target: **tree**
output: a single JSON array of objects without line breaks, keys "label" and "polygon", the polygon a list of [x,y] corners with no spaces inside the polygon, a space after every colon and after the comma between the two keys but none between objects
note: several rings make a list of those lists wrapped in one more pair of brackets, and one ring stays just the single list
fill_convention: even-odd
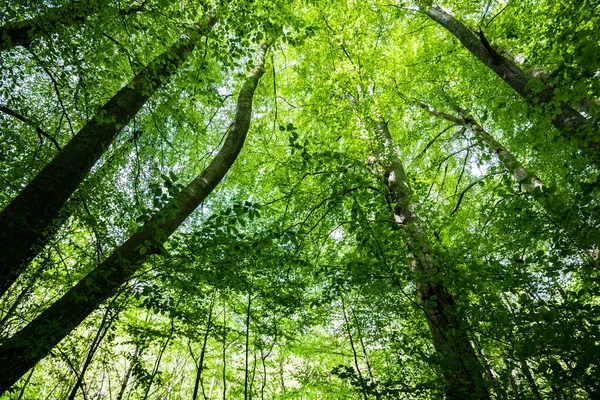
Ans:
[{"label": "tree", "polygon": [[216,15],[210,14],[199,31],[191,30],[183,35],[180,39],[151,63],[110,99],[99,111],[69,142],[3,210],[0,216],[0,223],[3,227],[0,238],[0,246],[10,250],[4,252],[0,260],[0,294],[4,293],[19,276],[28,262],[27,257],[47,228],[57,216],[61,208],[83,180],[93,166],[111,144],[117,135],[138,112],[154,92],[177,67],[184,61],[186,56],[194,49],[196,42],[216,23]]},{"label": "tree", "polygon": [[[50,8],[47,13],[28,19],[6,24],[0,27],[0,52],[15,47],[29,48],[34,40],[39,37],[53,33],[60,32],[71,25],[84,23],[86,17],[101,10],[111,6],[110,1],[104,0],[94,0],[89,2],[79,3],[71,3],[56,7]],[[133,5],[129,7],[117,10],[118,14],[123,15],[130,15],[144,10],[146,1],[140,5]]]},{"label": "tree", "polygon": [[[115,294],[116,290],[136,272],[150,256],[161,252],[164,243],[168,238],[197,206],[204,200],[223,178],[241,150],[250,125],[252,106],[252,98],[262,74],[267,46],[263,46],[258,55],[255,67],[249,75],[239,94],[235,118],[223,147],[203,172],[179,192],[169,204],[157,213],[137,232],[60,299],[55,302],[37,318],[3,344],[0,350],[0,357],[7,368],[3,371],[0,391],[4,392],[40,360],[50,352],[52,348],[84,319],[103,301]],[[175,185],[175,190],[181,189]]]},{"label": "tree", "polygon": [[[536,80],[533,75],[524,71],[517,66],[515,62],[505,57],[492,47],[480,27],[478,37],[459,21],[438,6],[434,5],[423,8],[423,12],[433,20],[445,28],[461,42],[465,48],[492,70],[521,96],[530,99],[535,103],[548,107],[547,113],[551,115],[553,125],[567,137],[573,137],[577,142],[580,149],[594,159],[598,159],[598,143],[594,140],[589,128],[586,128],[586,118],[567,102],[557,97],[552,86],[548,86],[541,80]],[[541,89],[536,89],[536,85],[542,85]]]},{"label": "tree", "polygon": [[[131,1],[73,2],[50,0],[38,5],[18,0],[6,6],[0,24],[6,27],[17,21],[41,22],[28,45],[3,49],[0,81],[0,207],[7,207],[118,91],[178,41],[195,40],[194,50],[172,66],[132,118],[119,130],[26,253],[19,276],[0,298],[0,379],[7,399],[322,399],[584,399],[600,397],[598,250],[600,169],[585,145],[598,125],[598,1],[560,2],[504,2],[445,0],[439,2],[230,0],[217,3],[218,22],[197,39],[180,34],[197,31],[212,5],[204,2]],[[528,77],[523,97],[423,11],[431,5],[460,22],[480,46],[488,46]],[[564,103],[586,119],[581,130],[565,134],[553,125]],[[87,11],[58,25],[45,23],[55,11],[81,8]],[[262,68],[254,56],[264,42],[271,43]],[[539,96],[551,89],[552,102],[544,103]],[[121,11],[142,8],[127,16]]]}]

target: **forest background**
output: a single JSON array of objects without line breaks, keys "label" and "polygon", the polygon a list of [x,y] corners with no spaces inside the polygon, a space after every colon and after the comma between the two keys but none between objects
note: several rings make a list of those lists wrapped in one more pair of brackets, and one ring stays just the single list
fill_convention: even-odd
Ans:
[{"label": "forest background", "polygon": [[575,399],[600,398],[599,208],[600,4],[597,0],[449,1],[299,1],[231,0],[218,2],[150,0],[31,1],[16,0],[2,6],[0,20],[0,296],[0,398],[5,399]]}]

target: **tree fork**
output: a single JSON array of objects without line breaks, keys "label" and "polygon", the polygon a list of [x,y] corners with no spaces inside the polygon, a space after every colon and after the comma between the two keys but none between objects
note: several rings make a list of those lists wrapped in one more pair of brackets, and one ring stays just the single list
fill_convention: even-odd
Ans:
[{"label": "tree fork", "polygon": [[27,256],[54,219],[58,216],[60,210],[89,172],[93,166],[109,147],[119,132],[123,129],[142,107],[154,92],[185,60],[202,34],[206,34],[216,22],[216,14],[211,13],[199,31],[190,31],[154,60],[139,74],[117,92],[99,111],[25,187],[0,214],[0,246],[3,250],[0,254],[0,297],[22,272]]},{"label": "tree fork", "polygon": [[[467,50],[492,70],[521,96],[532,103],[547,104],[552,104],[556,96],[552,87],[546,86],[541,92],[536,93],[531,90],[530,83],[534,80],[534,76],[522,70],[511,60],[498,53],[489,43],[480,29],[479,38],[461,22],[437,6],[429,6],[422,11],[435,22],[442,26],[460,41]],[[552,123],[562,134],[565,138],[575,139],[580,150],[592,159],[595,165],[600,166],[600,143],[591,139],[592,133],[586,125],[586,118],[575,109],[564,101],[560,101],[560,109],[557,116],[552,119]]]},{"label": "tree fork", "polygon": [[241,150],[248,132],[251,118],[253,95],[264,72],[264,61],[268,45],[264,45],[259,52],[254,69],[250,72],[239,93],[234,121],[222,147],[204,171],[191,182],[174,198],[172,202],[159,211],[132,236],[64,295],[22,329],[0,346],[0,394],[8,389],[77,326],[104,301],[110,297],[141,268],[146,260],[153,254],[158,254],[168,238],[179,226],[205,199],[220,182],[233,164]]}]

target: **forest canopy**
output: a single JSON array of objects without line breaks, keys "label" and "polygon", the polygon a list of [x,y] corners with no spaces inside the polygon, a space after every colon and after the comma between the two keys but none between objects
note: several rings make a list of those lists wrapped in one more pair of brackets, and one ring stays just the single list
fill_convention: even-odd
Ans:
[{"label": "forest canopy", "polygon": [[359,399],[598,399],[600,393],[600,0],[369,0],[88,0],[11,1],[3,5],[0,21],[0,399]]}]

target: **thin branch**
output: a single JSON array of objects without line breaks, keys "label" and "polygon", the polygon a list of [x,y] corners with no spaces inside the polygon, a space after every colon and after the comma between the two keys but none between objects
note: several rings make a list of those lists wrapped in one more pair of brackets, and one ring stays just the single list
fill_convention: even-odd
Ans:
[{"label": "thin branch", "polygon": [[469,190],[477,184],[487,178],[495,175],[507,173],[509,171],[506,169],[504,169],[500,171],[495,171],[476,180],[467,186],[460,194],[456,205],[452,212],[449,214],[452,215],[457,212],[466,193]]},{"label": "thin branch", "polygon": [[7,107],[3,105],[0,105],[0,111],[17,119],[34,128],[41,141],[41,136],[45,137],[52,142],[55,148],[59,151],[61,150],[61,146],[59,144],[50,134],[45,131],[34,121],[26,117],[14,110]]}]

